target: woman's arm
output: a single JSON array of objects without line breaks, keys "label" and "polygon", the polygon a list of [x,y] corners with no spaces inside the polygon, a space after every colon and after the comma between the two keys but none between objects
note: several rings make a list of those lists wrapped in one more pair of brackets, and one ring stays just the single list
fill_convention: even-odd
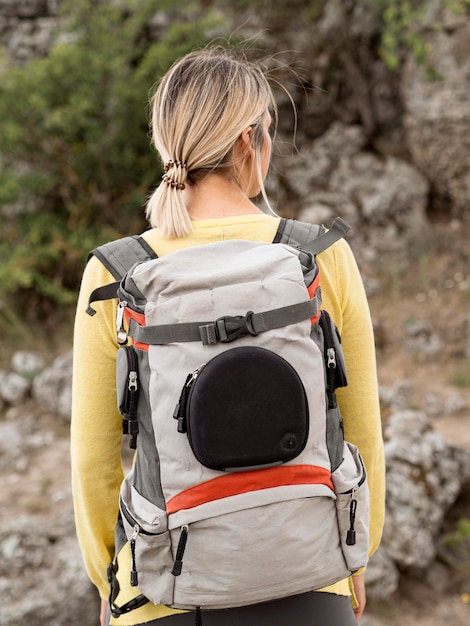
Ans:
[{"label": "woman's arm", "polygon": [[323,301],[322,307],[328,310],[340,331],[345,358],[349,385],[336,391],[344,423],[345,438],[359,448],[367,470],[371,502],[370,529],[370,555],[376,550],[380,542],[384,518],[385,480],[385,468],[373,332],[369,308],[361,277],[355,260],[349,245],[342,240],[317,257],[320,266]]},{"label": "woman's arm", "polygon": [[114,325],[116,301],[99,302],[93,305],[97,312],[93,318],[85,313],[90,293],[96,287],[113,281],[112,276],[94,256],[85,269],[77,307],[74,336],[73,399],[72,408],[71,441],[72,485],[77,535],[90,579],[98,588],[102,599],[108,596],[108,585],[106,570],[114,555],[114,532],[118,510],[119,489],[123,478],[121,458],[122,419],[117,410],[115,378],[115,361],[117,348]]}]

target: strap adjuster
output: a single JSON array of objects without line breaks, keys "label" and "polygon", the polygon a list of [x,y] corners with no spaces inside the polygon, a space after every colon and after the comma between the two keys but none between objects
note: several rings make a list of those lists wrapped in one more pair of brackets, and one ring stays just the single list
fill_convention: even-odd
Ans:
[{"label": "strap adjuster", "polygon": [[223,316],[211,323],[199,326],[199,331],[203,345],[212,345],[216,343],[229,343],[241,336],[246,335],[257,336],[258,334],[255,330],[253,324],[253,311],[248,311],[245,316]]}]

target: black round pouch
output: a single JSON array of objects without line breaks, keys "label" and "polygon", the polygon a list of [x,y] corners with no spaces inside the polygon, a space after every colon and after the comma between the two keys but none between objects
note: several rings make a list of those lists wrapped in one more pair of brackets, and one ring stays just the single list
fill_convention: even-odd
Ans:
[{"label": "black round pouch", "polygon": [[202,465],[212,469],[238,471],[276,465],[291,460],[300,454],[306,445],[309,427],[308,404],[302,381],[293,367],[283,358],[271,351],[257,347],[237,347],[221,353],[202,366],[193,377],[187,398],[185,418],[189,442],[195,456]]}]

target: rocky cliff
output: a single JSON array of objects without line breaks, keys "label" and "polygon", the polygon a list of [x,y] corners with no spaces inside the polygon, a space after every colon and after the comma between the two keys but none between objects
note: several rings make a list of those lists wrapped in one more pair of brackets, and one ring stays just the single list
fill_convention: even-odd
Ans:
[{"label": "rocky cliff", "polygon": [[[458,15],[445,10],[438,0],[425,1],[419,33],[427,45],[434,75],[433,81],[411,52],[404,53],[401,69],[391,72],[379,57],[377,45],[382,22],[377,2],[330,0],[322,3],[314,21],[306,23],[300,19],[302,2],[294,1],[288,22],[268,4],[255,14],[247,8],[234,11],[230,2],[208,2],[223,14],[228,30],[257,36],[258,45],[273,57],[273,68],[287,83],[298,112],[296,150],[292,150],[293,109],[288,98],[280,95],[280,136],[268,185],[269,194],[280,214],[326,223],[339,214],[354,226],[350,240],[361,266],[375,324],[387,458],[387,519],[382,548],[372,561],[367,576],[370,597],[377,600],[364,620],[366,626],[469,624],[470,541],[458,521],[470,518],[470,318],[468,314],[470,252],[467,204],[470,190],[470,114],[467,102],[470,91],[469,12]],[[0,375],[0,491],[2,503],[0,514],[0,592],[3,599],[0,625],[95,625],[98,600],[84,573],[74,534],[68,471],[68,423],[70,408],[70,357],[68,349],[54,360],[55,355],[14,352]],[[66,37],[66,26],[57,31],[60,0],[0,0],[0,44],[16,63],[46,52],[56,37]],[[156,15],[153,33],[169,24],[170,15]],[[436,606],[426,610],[431,597]]]}]

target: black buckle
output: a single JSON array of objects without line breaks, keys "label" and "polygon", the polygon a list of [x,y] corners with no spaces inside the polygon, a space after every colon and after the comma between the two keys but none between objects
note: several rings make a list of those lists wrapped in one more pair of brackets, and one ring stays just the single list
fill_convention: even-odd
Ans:
[{"label": "black buckle", "polygon": [[225,316],[221,317],[209,324],[199,327],[202,343],[205,345],[211,345],[219,342],[224,343],[229,343],[241,336],[246,335],[256,336],[258,335],[253,326],[253,311],[249,311],[245,316]]}]

